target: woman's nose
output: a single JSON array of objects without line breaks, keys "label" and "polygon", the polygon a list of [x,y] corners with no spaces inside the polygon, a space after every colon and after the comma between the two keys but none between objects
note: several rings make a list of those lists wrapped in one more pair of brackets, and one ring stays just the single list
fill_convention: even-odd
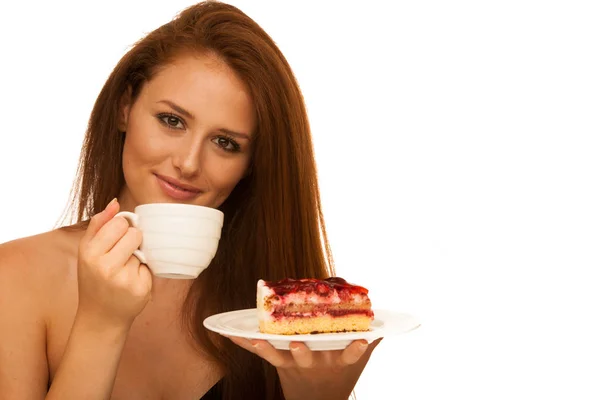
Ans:
[{"label": "woman's nose", "polygon": [[193,177],[199,174],[201,170],[203,146],[201,138],[196,138],[190,137],[189,140],[182,140],[173,159],[173,165],[180,172],[183,177]]}]

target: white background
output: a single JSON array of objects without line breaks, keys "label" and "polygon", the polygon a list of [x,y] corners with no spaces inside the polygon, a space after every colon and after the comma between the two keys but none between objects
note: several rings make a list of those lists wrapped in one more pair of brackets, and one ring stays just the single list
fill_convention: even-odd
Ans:
[{"label": "white background", "polygon": [[[233,1],[267,30],[289,59],[304,92],[312,124],[326,217],[339,275],[368,287],[375,307],[396,309],[416,315],[424,325],[414,332],[385,340],[374,354],[357,387],[358,399],[600,399],[600,339],[598,278],[600,226],[600,72],[600,14],[589,1],[533,1],[302,2]],[[111,69],[132,43],[192,3],[188,1],[112,1],[71,3],[59,0],[50,2],[0,2],[0,100],[3,114],[0,129],[0,242],[51,229],[60,216],[68,196],[85,127],[93,102]]]}]

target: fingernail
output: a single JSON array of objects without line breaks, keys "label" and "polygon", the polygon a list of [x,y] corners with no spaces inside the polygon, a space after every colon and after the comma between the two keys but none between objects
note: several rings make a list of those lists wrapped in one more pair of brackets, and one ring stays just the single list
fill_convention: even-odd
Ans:
[{"label": "fingernail", "polygon": [[108,209],[113,203],[117,202],[117,198],[115,197],[114,199],[109,202],[105,209]]},{"label": "fingernail", "polygon": [[258,349],[260,344],[261,343],[255,343],[251,345],[253,346],[252,347],[256,349]]},{"label": "fingernail", "polygon": [[290,349],[292,352],[296,352],[300,350],[300,348],[298,347],[290,347]]},{"label": "fingernail", "polygon": [[368,347],[368,343],[364,342],[361,342],[359,345],[360,350],[364,350]]}]

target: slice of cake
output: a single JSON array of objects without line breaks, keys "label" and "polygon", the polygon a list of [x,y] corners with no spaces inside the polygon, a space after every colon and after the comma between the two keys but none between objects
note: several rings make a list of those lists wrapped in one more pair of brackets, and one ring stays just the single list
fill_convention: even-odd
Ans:
[{"label": "slice of cake", "polygon": [[257,305],[260,331],[264,333],[288,335],[295,334],[327,333],[334,332],[368,331],[370,324],[374,317],[367,289],[363,287],[351,284],[338,277],[334,277],[323,280],[311,279],[285,279],[275,282],[259,280],[257,284]]}]

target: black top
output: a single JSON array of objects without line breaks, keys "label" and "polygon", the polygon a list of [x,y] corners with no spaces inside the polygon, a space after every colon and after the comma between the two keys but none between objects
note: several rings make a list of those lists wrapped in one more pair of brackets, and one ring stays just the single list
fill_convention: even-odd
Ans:
[{"label": "black top", "polygon": [[220,380],[199,400],[221,400],[222,398],[222,381]]}]

